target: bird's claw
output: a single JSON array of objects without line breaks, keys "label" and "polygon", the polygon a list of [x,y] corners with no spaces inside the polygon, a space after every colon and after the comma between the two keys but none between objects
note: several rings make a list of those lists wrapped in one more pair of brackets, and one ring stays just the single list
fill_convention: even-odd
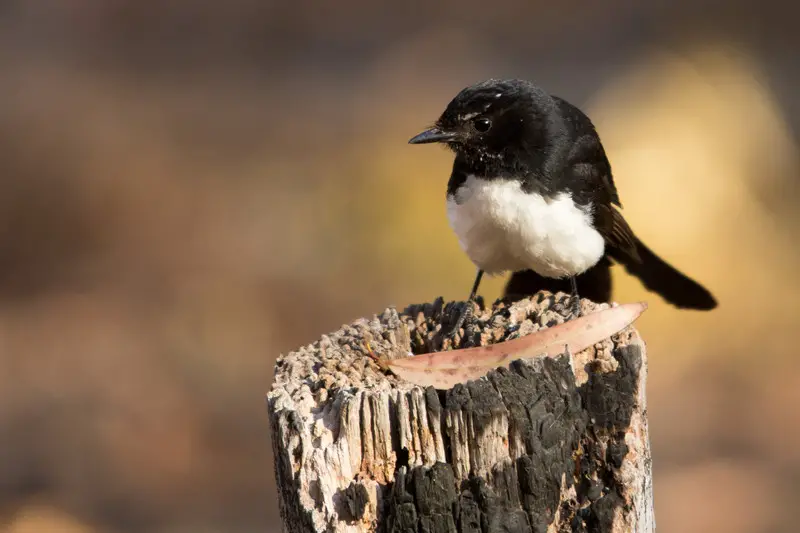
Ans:
[{"label": "bird's claw", "polygon": [[456,322],[450,331],[447,335],[452,340],[454,340],[457,334],[466,321],[473,316],[473,305],[471,301],[467,301],[464,308],[462,309]]},{"label": "bird's claw", "polygon": [[579,297],[575,296],[571,296],[571,309],[572,319],[581,317],[581,303]]}]

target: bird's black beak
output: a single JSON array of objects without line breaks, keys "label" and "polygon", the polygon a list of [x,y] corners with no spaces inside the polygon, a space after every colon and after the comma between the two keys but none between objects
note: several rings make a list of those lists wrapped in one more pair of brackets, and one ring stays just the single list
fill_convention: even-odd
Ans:
[{"label": "bird's black beak", "polygon": [[436,127],[434,127],[420,133],[409,140],[409,144],[420,144],[442,142],[447,142],[454,139],[457,135],[456,133],[444,131]]}]

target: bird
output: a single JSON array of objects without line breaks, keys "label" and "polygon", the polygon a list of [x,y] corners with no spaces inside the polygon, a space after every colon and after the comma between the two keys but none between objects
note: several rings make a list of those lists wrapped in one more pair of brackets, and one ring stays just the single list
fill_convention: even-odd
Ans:
[{"label": "bird", "polygon": [[477,270],[467,304],[449,334],[455,335],[471,312],[483,276],[513,272],[505,293],[510,294],[535,284],[565,287],[568,282],[572,317],[581,314],[578,278],[590,294],[602,297],[610,296],[610,265],[619,264],[675,308],[711,311],[718,303],[709,290],[662,259],[637,237],[622,214],[622,205],[613,178],[611,166],[595,126],[588,116],[577,107],[528,80],[515,79],[487,79],[464,88],[450,101],[433,126],[410,138],[409,144],[442,143],[455,154],[446,192],[446,213],[461,247]]}]

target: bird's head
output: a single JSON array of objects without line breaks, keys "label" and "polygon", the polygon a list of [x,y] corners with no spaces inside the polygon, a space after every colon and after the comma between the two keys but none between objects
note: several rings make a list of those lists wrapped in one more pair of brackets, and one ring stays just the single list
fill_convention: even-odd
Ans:
[{"label": "bird's head", "polygon": [[443,143],[458,154],[476,162],[488,163],[501,160],[508,155],[541,147],[547,142],[548,118],[553,102],[549,95],[531,83],[521,80],[498,80],[490,79],[465,88],[456,95],[433,126],[409,140],[409,144]]}]

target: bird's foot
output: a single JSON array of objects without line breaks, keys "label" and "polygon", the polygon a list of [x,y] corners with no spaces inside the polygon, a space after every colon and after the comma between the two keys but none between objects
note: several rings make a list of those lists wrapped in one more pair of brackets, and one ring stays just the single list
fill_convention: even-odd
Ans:
[{"label": "bird's foot", "polygon": [[571,302],[571,314],[573,319],[581,317],[581,303],[580,299],[576,294],[570,298]]},{"label": "bird's foot", "polygon": [[570,278],[571,289],[570,296],[570,302],[572,306],[572,319],[579,318],[581,315],[581,303],[580,298],[578,294],[578,290],[576,278],[574,276]]},{"label": "bird's foot", "polygon": [[456,322],[452,328],[447,335],[451,340],[454,340],[457,334],[466,321],[472,317],[474,313],[473,303],[470,299],[465,303],[465,307],[462,309]]}]

